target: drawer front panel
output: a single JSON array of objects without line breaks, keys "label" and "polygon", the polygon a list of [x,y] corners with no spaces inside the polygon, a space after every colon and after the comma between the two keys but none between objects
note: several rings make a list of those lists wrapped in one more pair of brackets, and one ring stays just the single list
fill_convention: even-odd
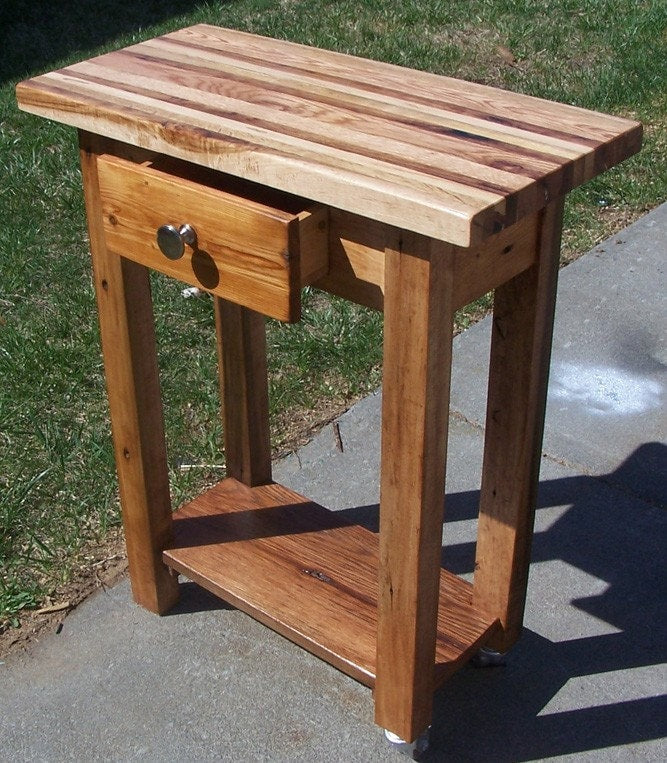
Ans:
[{"label": "drawer front panel", "polygon": [[[313,249],[312,214],[288,212],[160,171],[148,165],[137,164],[111,156],[100,156],[98,168],[105,239],[110,251],[190,284],[279,320],[294,321],[300,318],[300,238],[304,238]],[[193,245],[185,245],[183,257],[173,260],[166,258],[157,245],[157,229],[166,224],[176,226],[189,224],[197,235]],[[326,246],[324,232],[320,237]]]}]

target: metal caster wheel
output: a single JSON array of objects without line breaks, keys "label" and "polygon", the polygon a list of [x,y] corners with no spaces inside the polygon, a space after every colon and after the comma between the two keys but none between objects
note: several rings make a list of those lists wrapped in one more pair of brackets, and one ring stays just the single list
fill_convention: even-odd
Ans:
[{"label": "metal caster wheel", "polygon": [[429,745],[429,740],[430,726],[413,742],[406,742],[395,734],[385,729],[384,731],[385,737],[390,744],[392,748],[415,761],[421,760]]},{"label": "metal caster wheel", "polygon": [[474,667],[479,668],[496,667],[505,665],[505,653],[495,651],[486,647],[482,647],[470,660],[470,664]]}]

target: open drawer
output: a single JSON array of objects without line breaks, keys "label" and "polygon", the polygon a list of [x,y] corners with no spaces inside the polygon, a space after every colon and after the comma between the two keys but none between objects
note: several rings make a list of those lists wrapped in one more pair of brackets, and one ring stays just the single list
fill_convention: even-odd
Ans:
[{"label": "open drawer", "polygon": [[[300,319],[300,289],[326,273],[328,260],[327,208],[307,201],[176,160],[139,164],[110,155],[102,155],[97,159],[105,240],[110,251],[214,294],[277,319],[291,322]],[[158,230],[164,226],[161,235],[161,247],[158,243]]]}]

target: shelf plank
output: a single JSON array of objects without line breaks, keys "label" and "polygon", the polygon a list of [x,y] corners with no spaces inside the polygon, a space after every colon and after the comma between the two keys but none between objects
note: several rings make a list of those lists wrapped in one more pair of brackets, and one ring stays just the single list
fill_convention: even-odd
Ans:
[{"label": "shelf plank", "polygon": [[[163,555],[164,563],[366,685],[374,686],[376,654],[378,537],[372,532],[278,484],[249,487],[229,477],[177,511],[174,516],[174,543]],[[442,569],[434,686],[438,685],[468,659],[497,629],[497,621],[472,607],[472,585]]]}]

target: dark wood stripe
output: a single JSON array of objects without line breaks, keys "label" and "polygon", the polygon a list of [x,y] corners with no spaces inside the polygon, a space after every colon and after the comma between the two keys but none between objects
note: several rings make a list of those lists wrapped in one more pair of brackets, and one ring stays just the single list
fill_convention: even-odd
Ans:
[{"label": "dark wood stripe", "polygon": [[[272,61],[269,69],[273,72],[279,70],[301,75],[305,74],[320,81],[341,84],[376,94],[385,95],[412,103],[424,105],[441,110],[472,117],[488,122],[500,124],[534,134],[566,141],[577,145],[595,148],[605,141],[584,137],[578,134],[552,129],[545,125],[534,124],[472,108],[446,100],[429,98],[405,91],[363,81],[315,71],[299,66]],[[215,54],[221,61],[228,59],[248,62],[257,65],[266,66],[266,60],[236,51],[221,51],[217,48],[189,41],[184,41],[165,36],[157,39],[163,42],[188,49],[194,48],[206,52]]]},{"label": "dark wood stripe", "polygon": [[[122,112],[112,107],[106,99],[87,93],[74,93],[70,90],[51,83],[45,83],[42,79],[39,83],[39,88],[35,87],[33,91],[36,95],[46,94],[60,96],[57,103],[58,110],[64,112],[81,113],[81,105],[95,108],[107,121],[121,125],[136,125],[137,121],[157,127],[159,132],[169,135],[171,144],[192,149],[197,153],[201,153],[201,146],[193,143],[190,137],[194,135],[217,144],[228,144],[236,150],[245,149],[268,154],[280,155],[278,151],[266,149],[251,142],[229,136],[221,136],[219,132],[189,125],[183,125],[174,121],[147,114],[145,110],[133,105],[124,103]],[[24,98],[22,102],[29,104],[42,105],[39,100],[33,101]],[[72,77],[71,71],[62,70],[55,73]],[[44,104],[48,109],[51,104]]]},{"label": "dark wood stripe", "polygon": [[[239,114],[238,112],[211,107],[188,99],[160,93],[161,102],[194,110],[206,115],[222,118],[268,131],[273,134],[300,139],[314,145],[337,149],[346,153],[385,163],[392,167],[397,167],[473,189],[484,191],[506,198],[518,192],[503,185],[436,168],[430,165],[414,161],[408,161],[391,153],[380,151],[375,152],[358,146],[351,147],[345,140],[327,139],[316,133],[300,129],[287,130],[274,122]],[[85,82],[113,87],[120,93],[134,94],[152,98],[156,97],[155,92],[145,88],[74,71],[62,70],[62,75]],[[153,119],[149,114],[145,112],[144,118]],[[519,190],[525,193],[525,187]]]},{"label": "dark wood stripe", "polygon": [[[238,153],[241,148],[251,152],[294,160],[294,155],[239,139],[223,136],[217,131],[189,127],[185,130],[183,124],[149,115],[142,109],[123,103],[123,112],[114,111],[106,99],[89,94],[73,93],[68,89],[50,83],[46,86],[42,80],[37,87],[29,87],[37,97],[31,100],[24,96],[28,86],[24,84],[22,102],[27,106],[31,104],[48,110],[53,107],[51,100],[44,100],[43,95],[59,96],[57,103],[58,111],[76,114],[83,113],[81,107],[91,107],[91,111],[97,111],[101,118],[112,124],[135,126],[138,121],[155,128],[156,137],[163,140],[167,144],[193,152],[196,157],[206,153],[201,146],[190,139],[194,134],[213,144],[211,153],[220,153],[220,146],[230,146],[233,153]],[[471,203],[469,209],[472,214],[472,225],[486,236],[496,233],[514,222],[515,218],[510,219],[496,209],[496,204],[476,209]],[[310,160],[298,157],[300,164],[318,169],[324,166],[331,169],[330,165],[313,164]],[[384,181],[389,187],[397,181]],[[296,193],[295,189],[285,188],[289,193]],[[324,199],[317,197],[321,202],[332,203]],[[433,209],[434,213],[441,214],[439,210]],[[100,131],[100,135],[105,135],[105,131]],[[434,202],[438,198],[434,193]],[[390,192],[384,191],[385,196]]]},{"label": "dark wood stripe", "polygon": [[[380,138],[385,137],[420,148],[425,148],[446,155],[450,153],[479,165],[535,179],[542,177],[549,169],[528,166],[521,161],[535,161],[547,165],[551,169],[558,169],[569,157],[558,158],[554,155],[515,145],[509,141],[485,137],[466,131],[408,118],[403,119],[378,108],[367,108],[348,103],[342,105],[340,100],[281,83],[274,85],[262,81],[260,76],[246,76],[224,71],[225,81],[253,86],[259,92],[273,93],[297,98],[305,104],[328,107],[332,114],[354,114],[356,119],[370,117],[376,122],[385,123],[389,128],[396,126],[403,129],[395,136],[378,134],[375,130],[366,133]],[[208,78],[212,83],[220,84],[220,68],[175,62],[156,56],[127,50],[109,54],[104,63],[122,72],[122,67],[113,63],[114,59],[130,58],[161,69],[172,71],[183,85],[193,87],[182,75],[184,71]],[[455,146],[443,149],[442,142],[431,140],[428,136],[441,136],[455,141]],[[267,108],[264,104],[245,99],[249,103]],[[327,120],[326,124],[335,127],[335,123]],[[354,123],[348,129],[358,129]],[[291,112],[288,103],[285,112]],[[242,100],[236,95],[229,96]],[[177,81],[171,77],[168,81]],[[480,154],[479,148],[485,152]]]},{"label": "dark wood stripe", "polygon": [[556,168],[561,166],[563,162],[571,161],[569,157],[555,153],[547,153],[512,143],[510,140],[505,141],[498,138],[494,138],[459,129],[407,118],[394,117],[394,121],[400,124],[444,136],[468,144],[473,144],[496,149],[500,151],[509,151],[516,154],[519,161],[524,158],[531,159],[549,164]]}]

